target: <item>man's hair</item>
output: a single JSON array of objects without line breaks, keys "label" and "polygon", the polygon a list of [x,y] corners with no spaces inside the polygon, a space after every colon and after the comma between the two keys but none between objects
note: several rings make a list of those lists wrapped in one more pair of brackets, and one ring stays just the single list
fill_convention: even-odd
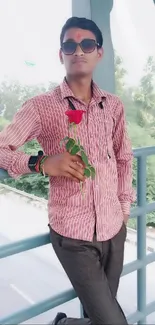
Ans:
[{"label": "man's hair", "polygon": [[102,47],[103,43],[103,38],[102,34],[100,30],[94,21],[91,20],[86,18],[76,17],[72,17],[68,19],[64,25],[61,31],[60,38],[60,45],[62,45],[63,41],[66,31],[70,29],[71,28],[78,28],[91,31],[95,36],[96,38],[97,43],[98,43],[100,48]]}]

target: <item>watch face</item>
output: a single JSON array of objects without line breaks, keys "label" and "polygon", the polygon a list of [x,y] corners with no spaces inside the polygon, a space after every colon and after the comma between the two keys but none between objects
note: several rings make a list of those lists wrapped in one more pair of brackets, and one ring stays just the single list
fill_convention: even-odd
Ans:
[{"label": "watch face", "polygon": [[31,156],[29,162],[29,166],[35,166],[38,160],[38,156]]},{"label": "watch face", "polygon": [[28,165],[29,168],[32,172],[36,172],[36,169],[35,168],[38,161],[38,158],[40,157],[36,156],[31,156],[29,160]]}]

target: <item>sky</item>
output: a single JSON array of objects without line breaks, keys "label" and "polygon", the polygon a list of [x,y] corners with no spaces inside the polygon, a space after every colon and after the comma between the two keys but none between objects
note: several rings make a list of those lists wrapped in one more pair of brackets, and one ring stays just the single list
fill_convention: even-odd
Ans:
[{"label": "sky", "polygon": [[[27,84],[40,83],[45,83],[49,81],[57,82],[61,82],[65,73],[63,66],[60,64],[58,55],[59,49],[59,38],[61,29],[67,18],[71,17],[71,0],[0,0],[0,81],[6,76],[10,79],[15,79]],[[112,41],[115,49],[123,58],[125,68],[128,70],[128,75],[127,82],[133,85],[137,83],[142,74],[143,67],[148,56],[155,55],[155,33],[152,31],[155,30],[155,7],[152,0],[114,0],[114,5],[111,16]],[[25,61],[35,63],[31,66],[25,64]]]}]

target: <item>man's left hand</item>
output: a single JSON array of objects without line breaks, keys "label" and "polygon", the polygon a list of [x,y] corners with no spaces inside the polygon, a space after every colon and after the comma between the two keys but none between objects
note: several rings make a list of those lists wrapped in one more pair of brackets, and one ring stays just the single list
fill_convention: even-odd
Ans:
[{"label": "man's left hand", "polygon": [[124,222],[126,226],[129,218],[129,215],[124,215]]}]

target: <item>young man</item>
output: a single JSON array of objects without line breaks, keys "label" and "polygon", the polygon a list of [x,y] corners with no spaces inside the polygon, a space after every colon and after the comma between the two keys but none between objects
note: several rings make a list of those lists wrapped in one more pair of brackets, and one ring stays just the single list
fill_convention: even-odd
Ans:
[{"label": "young man", "polygon": [[[116,295],[123,264],[124,245],[126,236],[126,224],[130,211],[130,205],[133,200],[132,183],[132,162],[133,156],[131,146],[126,131],[124,109],[121,102],[116,96],[101,90],[92,80],[94,68],[103,56],[103,41],[101,32],[93,21],[83,18],[72,17],[66,23],[62,29],[60,40],[61,47],[60,52],[60,60],[66,69],[66,78],[55,90],[28,100],[17,113],[13,121],[0,135],[0,167],[8,170],[11,177],[16,177],[27,173],[40,171],[49,176],[50,183],[49,204],[49,225],[52,245],[78,296],[85,310],[86,319],[69,319],[65,314],[59,313],[52,324],[127,324],[126,319],[116,299]],[[69,109],[84,110],[82,121],[77,127],[78,136],[87,153],[90,163],[94,166],[96,173],[95,179],[85,178],[84,173],[84,163],[79,155],[72,155],[65,151],[64,147],[60,148],[60,140],[68,135],[68,119],[65,113]],[[27,155],[20,151],[16,151],[20,146],[35,138],[40,142],[46,156],[39,155],[35,157]],[[79,182],[83,182],[85,194],[84,199],[80,190]]]}]

